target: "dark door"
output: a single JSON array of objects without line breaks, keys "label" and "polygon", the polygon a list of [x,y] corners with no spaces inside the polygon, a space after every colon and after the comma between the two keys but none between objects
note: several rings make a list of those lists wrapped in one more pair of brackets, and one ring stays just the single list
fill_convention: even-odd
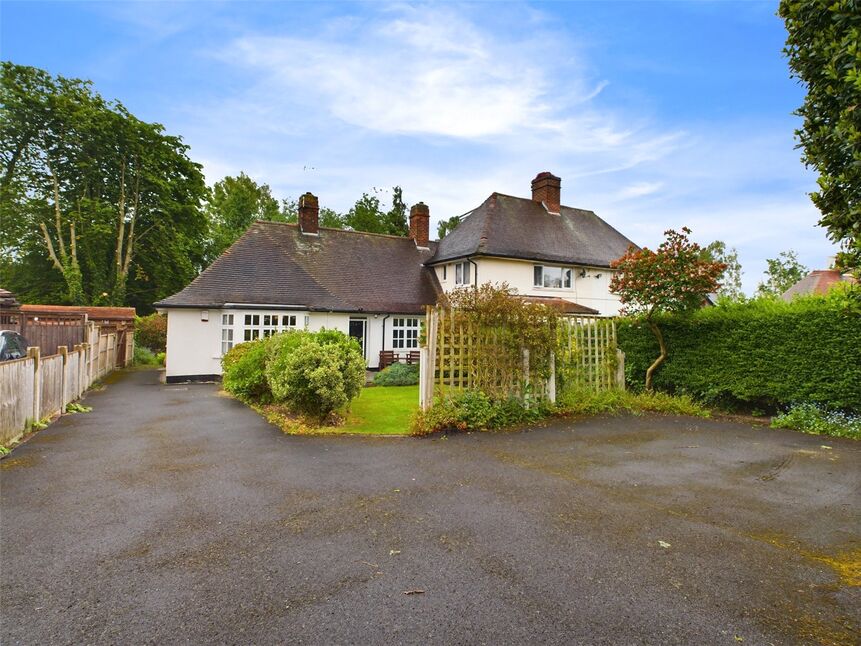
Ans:
[{"label": "dark door", "polygon": [[363,357],[367,360],[366,351],[366,333],[367,319],[350,319],[349,324],[349,336],[356,339],[360,345]]}]

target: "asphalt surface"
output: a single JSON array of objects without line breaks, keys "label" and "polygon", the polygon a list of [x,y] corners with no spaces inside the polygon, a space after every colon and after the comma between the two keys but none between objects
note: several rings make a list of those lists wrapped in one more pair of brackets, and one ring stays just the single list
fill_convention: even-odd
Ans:
[{"label": "asphalt surface", "polygon": [[152,643],[321,644],[509,644],[859,644],[861,530],[861,444],[727,422],[661,417],[590,419],[519,432],[428,438],[287,437],[212,385],[162,386],[154,372],[129,372],[86,399],[93,412],[66,416],[0,461],[2,616],[0,639],[4,644]]}]

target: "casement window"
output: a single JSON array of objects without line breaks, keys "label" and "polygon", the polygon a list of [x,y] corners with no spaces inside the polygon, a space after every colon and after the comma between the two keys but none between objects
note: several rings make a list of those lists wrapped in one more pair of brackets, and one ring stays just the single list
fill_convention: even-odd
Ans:
[{"label": "casement window", "polygon": [[455,285],[467,285],[471,284],[470,267],[470,263],[467,261],[463,261],[455,264]]},{"label": "casement window", "polygon": [[393,343],[392,345],[393,349],[418,349],[419,325],[419,318],[395,318],[393,321]]},{"label": "casement window", "polygon": [[[243,341],[249,341],[270,336],[279,332],[296,328],[298,317],[294,314],[286,314],[264,313],[260,314],[244,314]],[[305,324],[307,328],[308,317],[305,317]]]},{"label": "casement window", "polygon": [[567,288],[571,288],[572,284],[572,268],[536,265],[534,267],[534,286],[538,287],[558,289]]},{"label": "casement window", "polygon": [[234,318],[234,314],[222,314],[221,346],[221,353],[223,357],[234,345],[234,329],[233,331]]}]

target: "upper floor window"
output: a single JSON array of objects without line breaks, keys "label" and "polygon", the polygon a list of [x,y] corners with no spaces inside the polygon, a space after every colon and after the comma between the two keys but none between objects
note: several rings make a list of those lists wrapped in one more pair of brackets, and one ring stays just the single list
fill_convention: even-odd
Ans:
[{"label": "upper floor window", "polygon": [[464,261],[455,264],[455,285],[467,285],[471,284],[470,267],[469,261]]},{"label": "upper floor window", "polygon": [[419,322],[418,318],[393,318],[393,349],[418,349]]},{"label": "upper floor window", "polygon": [[534,268],[534,286],[539,287],[559,289],[572,287],[572,268],[536,265]]}]

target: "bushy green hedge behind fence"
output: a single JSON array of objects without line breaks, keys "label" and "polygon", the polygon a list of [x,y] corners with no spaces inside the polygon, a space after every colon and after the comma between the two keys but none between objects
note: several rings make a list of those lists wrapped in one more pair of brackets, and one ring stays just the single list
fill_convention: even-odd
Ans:
[{"label": "bushy green hedge behind fence", "polygon": [[[836,302],[823,298],[803,298],[790,303],[760,300],[747,303],[706,308],[686,317],[664,317],[659,322],[668,346],[668,359],[655,373],[655,388],[671,392],[684,392],[712,403],[741,404],[770,407],[805,401],[822,403],[828,406],[861,411],[861,316],[848,313]],[[630,383],[642,387],[646,369],[659,353],[658,345],[648,327],[631,319],[618,322],[618,344],[626,355],[626,375]]]}]

